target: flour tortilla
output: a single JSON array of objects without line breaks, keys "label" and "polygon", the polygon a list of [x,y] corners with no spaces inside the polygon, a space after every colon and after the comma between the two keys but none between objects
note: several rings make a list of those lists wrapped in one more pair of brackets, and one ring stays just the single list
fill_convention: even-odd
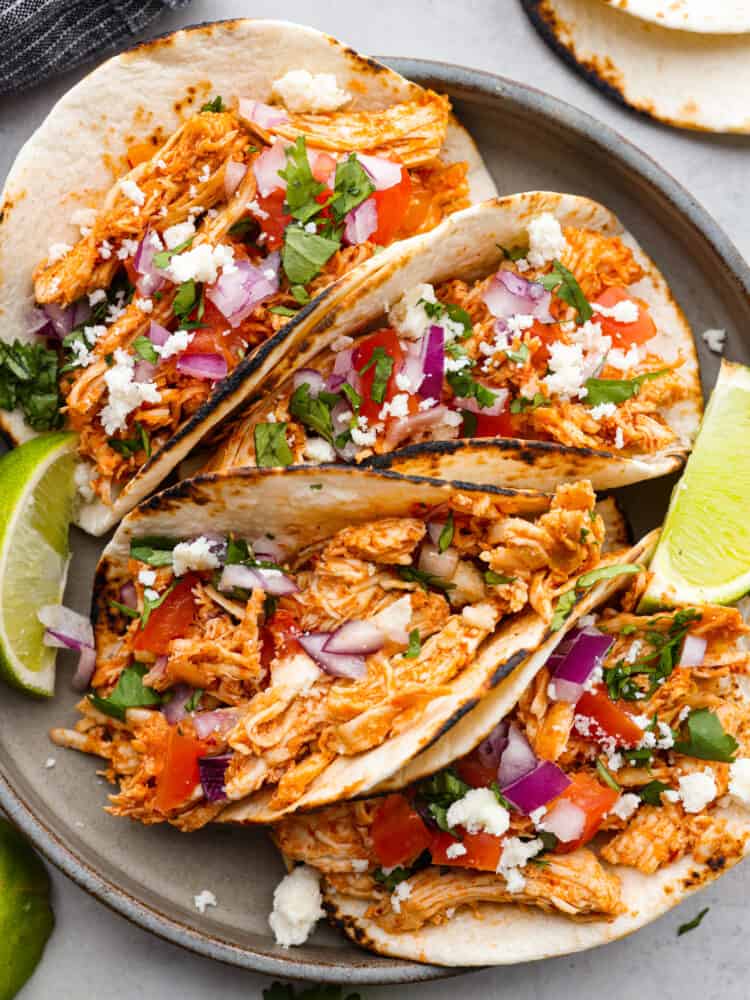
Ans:
[{"label": "flour tortilla", "polygon": [[666,28],[703,33],[714,33],[737,34],[750,31],[750,7],[746,0],[606,0],[609,5],[636,17],[649,21]]},{"label": "flour tortilla", "polygon": [[[660,333],[651,342],[655,352],[668,362],[683,357],[679,375],[687,387],[687,398],[663,412],[670,426],[677,432],[678,440],[660,452],[629,457],[607,451],[567,447],[556,443],[484,438],[429,442],[407,446],[368,460],[366,464],[405,473],[513,487],[552,490],[561,481],[588,477],[597,490],[610,489],[662,475],[679,468],[687,457],[702,415],[702,398],[697,357],[690,327],[659,270],[613,213],[595,201],[575,195],[536,191],[495,199],[454,214],[431,232],[411,239],[369,260],[360,270],[368,276],[355,290],[346,289],[338,308],[300,350],[293,362],[295,369],[308,366],[342,334],[354,334],[383,320],[387,307],[420,282],[436,284],[450,278],[477,279],[494,272],[503,258],[501,246],[513,246],[526,241],[528,220],[544,212],[552,213],[561,223],[619,236],[632,249],[646,276],[630,289],[647,303]],[[236,423],[224,449],[226,459],[221,469],[242,464],[252,438],[251,426],[274,406],[274,394],[253,405]],[[290,390],[291,374],[283,384],[275,372],[279,394]],[[289,353],[284,362],[292,367]]]},{"label": "flour tortilla", "polygon": [[[640,15],[634,18],[618,8],[618,0],[610,5],[599,0],[522,0],[524,9],[545,40],[570,65],[605,94],[635,110],[675,127],[725,133],[750,133],[750,7],[745,3],[742,17],[737,17],[739,3],[694,0],[690,5],[695,30],[676,30],[685,4],[626,0],[630,12]],[[666,27],[643,19],[647,7],[672,8],[673,18]],[[716,28],[708,29],[709,9],[716,14]],[[720,33],[727,22],[734,24],[735,35]]]},{"label": "flour tortilla", "polygon": [[[110,603],[129,579],[128,562],[131,539],[158,536],[177,537],[236,533],[239,537],[252,537],[263,531],[275,536],[293,553],[331,536],[343,527],[381,517],[411,516],[416,502],[437,505],[458,488],[472,492],[508,497],[518,512],[532,516],[548,509],[549,497],[537,491],[517,491],[455,484],[370,470],[330,466],[313,469],[298,466],[283,470],[240,470],[186,481],[153,497],[131,512],[123,521],[103,554],[96,573],[93,608],[98,659],[113,657],[120,641],[121,624]],[[546,626],[531,612],[504,622],[481,646],[474,662],[452,685],[451,694],[436,698],[426,707],[419,725],[368,752],[334,761],[312,784],[294,808],[314,808],[330,802],[367,793],[416,756],[476,706],[483,694],[508,684],[516,667],[527,659],[539,643],[549,638]],[[262,792],[228,806],[218,819],[236,823],[266,823],[279,818],[284,812],[270,810],[268,793]],[[619,536],[622,530],[616,511],[610,504],[607,518]],[[565,632],[564,628],[550,637],[555,645]],[[576,620],[573,614],[566,627]]]},{"label": "flour tortilla", "polygon": [[[393,71],[317,30],[282,21],[239,19],[185,29],[135,47],[105,62],[69,91],[23,147],[8,175],[0,202],[0,335],[4,341],[35,341],[28,329],[33,297],[32,272],[53,243],[75,244],[80,234],[70,220],[77,208],[98,208],[114,179],[108,164],[120,164],[130,143],[151,137],[158,129],[167,136],[214,94],[270,100],[273,81],[296,68],[336,74],[338,85],[353,92],[352,110],[381,109],[414,96],[422,90]],[[162,481],[214,425],[261,384],[285,350],[305,337],[334,307],[344,289],[358,286],[359,278],[353,273],[322,293],[276,336],[253,353],[216,389],[213,396],[137,474],[110,508],[98,503],[81,506],[77,522],[92,534],[102,534]],[[474,203],[495,195],[496,189],[469,134],[453,119],[442,151],[447,161],[468,161],[471,198]],[[18,444],[34,434],[19,412],[0,412],[0,427]]]},{"label": "flour tortilla", "polygon": [[[715,870],[687,856],[647,876],[629,867],[604,865],[617,873],[622,883],[622,899],[627,911],[613,921],[599,920],[584,922],[522,906],[479,904],[475,911],[459,910],[446,924],[403,934],[388,934],[364,916],[369,903],[340,894],[323,881],[324,904],[331,918],[340,924],[348,936],[368,949],[384,955],[447,966],[506,965],[564,955],[609,943],[636,931],[671,909],[693,892],[717,878],[727,867]],[[445,767],[473,749],[510,710],[553,650],[546,644],[510,677],[505,692],[491,691],[478,705],[432,747],[376,789],[377,793],[397,789]],[[750,811],[733,803],[717,807],[715,813],[725,818],[732,832],[750,834]],[[576,610],[579,616],[605,603],[622,584],[622,580],[601,584],[587,595]],[[659,532],[652,532],[628,553],[629,562],[648,562],[655,547]],[[743,678],[746,696],[750,699],[750,682]],[[750,851],[750,838],[744,852]]]}]

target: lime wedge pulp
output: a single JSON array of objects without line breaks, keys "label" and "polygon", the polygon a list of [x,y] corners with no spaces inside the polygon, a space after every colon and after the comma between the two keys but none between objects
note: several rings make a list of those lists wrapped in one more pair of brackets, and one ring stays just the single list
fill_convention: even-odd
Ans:
[{"label": "lime wedge pulp", "polygon": [[43,644],[44,629],[37,617],[38,610],[44,605],[61,603],[69,557],[68,534],[75,490],[76,435],[69,433],[50,433],[34,438],[0,458],[0,673],[17,686],[31,693],[48,696],[54,692],[55,650]]},{"label": "lime wedge pulp", "polygon": [[675,487],[659,542],[651,564],[652,578],[640,608],[648,611],[660,606],[697,603],[731,604],[750,590],[750,407],[750,368],[723,361],[718,379],[704,416],[695,445],[680,481]]}]

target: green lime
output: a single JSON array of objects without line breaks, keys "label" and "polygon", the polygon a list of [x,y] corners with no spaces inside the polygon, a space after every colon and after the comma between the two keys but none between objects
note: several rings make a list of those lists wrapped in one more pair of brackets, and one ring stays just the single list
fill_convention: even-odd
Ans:
[{"label": "green lime", "polygon": [[694,448],[680,480],[674,490],[659,542],[651,564],[652,578],[640,608],[647,612],[657,607],[699,603],[731,604],[750,590],[750,520],[748,516],[748,498],[750,494],[750,368],[723,361],[718,379],[704,416]]},{"label": "green lime", "polygon": [[0,817],[0,1000],[12,1000],[32,974],[38,963],[54,925],[54,917],[49,901],[49,879],[44,865],[21,834],[5,820]]},{"label": "green lime", "polygon": [[17,686],[33,694],[50,696],[54,690],[56,650],[43,645],[44,629],[36,615],[43,605],[61,604],[69,556],[68,531],[73,509],[76,435],[62,432],[47,434],[34,438],[0,458],[0,673]]}]

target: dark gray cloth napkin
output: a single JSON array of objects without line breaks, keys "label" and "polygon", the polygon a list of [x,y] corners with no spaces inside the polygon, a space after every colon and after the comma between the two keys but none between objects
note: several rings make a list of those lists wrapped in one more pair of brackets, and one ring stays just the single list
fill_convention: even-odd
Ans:
[{"label": "dark gray cloth napkin", "polygon": [[0,94],[22,90],[58,73],[68,70],[94,57],[97,53],[119,47],[133,35],[166,10],[186,6],[191,0],[0,0]]}]

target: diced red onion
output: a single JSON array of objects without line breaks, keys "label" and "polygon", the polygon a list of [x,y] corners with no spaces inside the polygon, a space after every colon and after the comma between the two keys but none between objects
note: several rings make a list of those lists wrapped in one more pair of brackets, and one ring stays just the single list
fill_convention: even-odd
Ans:
[{"label": "diced red onion", "polygon": [[198,761],[200,780],[204,795],[207,801],[212,802],[226,801],[225,782],[226,770],[232,758],[231,752],[211,757],[200,757]]},{"label": "diced red onion", "polygon": [[178,359],[176,367],[178,371],[192,377],[214,381],[222,379],[226,376],[228,369],[227,361],[223,355],[215,354],[182,354]]},{"label": "diced red onion", "polygon": [[32,307],[29,311],[29,321],[26,329],[29,334],[34,334],[43,335],[44,330],[50,323],[50,318],[42,308]]},{"label": "diced red onion", "polygon": [[251,548],[256,559],[275,562],[278,563],[282,562],[285,556],[284,548],[275,540],[264,537],[260,537],[252,542]]},{"label": "diced red onion", "polygon": [[138,605],[136,588],[132,581],[127,581],[121,588],[119,594],[119,602],[130,609],[137,609]]},{"label": "diced red onion", "polygon": [[352,679],[361,679],[366,677],[367,669],[364,656],[332,653],[327,652],[323,649],[332,634],[328,632],[316,632],[301,635],[297,637],[300,645],[311,658],[328,673],[334,676]]},{"label": "diced red onion", "polygon": [[279,291],[279,271],[280,257],[278,252],[270,255],[257,266],[245,260],[238,260],[234,269],[229,273],[222,272],[217,281],[206,289],[206,296],[226,318],[232,328],[238,326],[260,302]]},{"label": "diced red onion", "polygon": [[214,733],[225,735],[235,726],[240,716],[239,710],[232,708],[228,708],[199,713],[193,715],[193,723],[196,734],[199,739],[205,739]]},{"label": "diced red onion", "polygon": [[163,347],[170,335],[170,331],[152,319],[149,328],[148,337],[153,345]]},{"label": "diced red onion", "polygon": [[[427,336],[417,341],[402,342],[402,347],[406,348],[405,356],[401,373],[408,379],[410,392],[418,392],[424,378],[424,355],[427,343]],[[440,392],[433,398],[440,399]]]},{"label": "diced red onion", "polygon": [[374,621],[387,639],[400,645],[406,645],[410,639],[407,630],[412,618],[412,602],[411,595],[407,593],[375,615]]},{"label": "diced red onion", "polygon": [[134,364],[133,375],[134,382],[139,383],[149,382],[153,380],[157,370],[157,365],[145,360],[141,359]]},{"label": "diced red onion", "polygon": [[576,703],[582,694],[586,683],[597,666],[599,666],[614,642],[613,638],[592,627],[581,629],[575,629],[550,657],[547,664],[552,676],[553,700]]},{"label": "diced red onion", "polygon": [[85,646],[93,648],[94,644],[93,628],[89,619],[61,605],[46,605],[39,609],[37,616],[39,620],[45,627],[45,644],[59,648],[63,647],[78,650]]},{"label": "diced red onion", "polygon": [[349,439],[342,445],[336,442],[339,436],[349,431],[352,418],[352,409],[348,400],[339,400],[331,411],[331,417],[334,434],[334,448],[338,457],[343,461],[353,461],[360,447]]},{"label": "diced red onion", "polygon": [[225,194],[227,199],[231,198],[234,194],[239,185],[244,178],[247,171],[247,166],[243,163],[229,159],[226,165],[224,183]]},{"label": "diced red onion", "polygon": [[48,303],[42,306],[42,309],[52,326],[54,333],[58,338],[62,339],[72,331],[73,327],[73,307],[62,307],[54,303]]},{"label": "diced red onion", "polygon": [[332,393],[337,393],[346,380],[346,376],[342,374],[331,373],[325,381],[325,390]]},{"label": "diced red onion", "polygon": [[707,641],[705,638],[688,634],[685,638],[683,644],[678,666],[691,667],[700,666],[703,662],[707,646]]},{"label": "diced red onion", "polygon": [[72,306],[73,312],[72,322],[73,328],[79,327],[90,319],[92,310],[87,298],[81,298]]},{"label": "diced red onion", "polygon": [[451,580],[456,570],[459,559],[458,551],[452,547],[448,547],[444,552],[440,552],[437,546],[425,541],[422,546],[419,554],[418,567],[419,571],[444,580]]},{"label": "diced red onion", "polygon": [[378,625],[371,621],[359,619],[354,619],[345,623],[333,632],[323,646],[323,653],[365,655],[379,651],[384,646],[384,636]]},{"label": "diced red onion", "polygon": [[445,527],[446,522],[440,521],[430,521],[427,525],[427,532],[430,539],[436,547],[439,543],[439,539]]},{"label": "diced red onion", "polygon": [[568,843],[579,839],[583,833],[586,821],[586,814],[578,805],[566,799],[562,799],[553,805],[549,811],[545,814],[542,823],[542,830],[554,834],[561,842]]},{"label": "diced red onion", "polygon": [[155,254],[163,250],[164,246],[158,234],[148,228],[142,238],[133,259],[133,265],[139,276],[136,282],[136,289],[141,296],[149,296],[160,289],[165,282],[165,277],[156,267],[153,260]]},{"label": "diced red onion", "polygon": [[474,397],[465,398],[461,397],[456,397],[455,402],[458,407],[480,415],[495,416],[502,414],[505,410],[509,393],[507,389],[484,385],[480,380],[476,380],[482,385],[494,394],[494,401],[488,406],[481,406]]},{"label": "diced red onion", "polygon": [[295,389],[306,383],[309,387],[309,393],[311,397],[316,398],[320,393],[326,389],[326,380],[316,369],[304,368],[296,371],[292,380]]},{"label": "diced red onion", "polygon": [[551,294],[540,283],[529,281],[509,270],[501,269],[496,274],[484,293],[483,298],[491,313],[496,317],[505,318],[515,315],[530,315],[543,322],[553,322],[549,309]]},{"label": "diced red onion", "polygon": [[507,786],[501,783],[502,794],[523,813],[528,815],[558,796],[572,783],[570,779],[555,763],[548,761],[540,761],[536,767]]},{"label": "diced red onion", "polygon": [[281,189],[286,190],[286,180],[279,176],[279,171],[285,169],[286,163],[286,144],[278,139],[274,144],[265,150],[253,163],[253,170],[256,178],[259,194],[264,198],[274,190]]},{"label": "diced red onion", "polygon": [[501,757],[508,744],[508,722],[503,719],[493,730],[478,746],[476,751],[478,759],[483,766],[498,770]]},{"label": "diced red onion", "polygon": [[283,109],[252,99],[240,98],[239,103],[239,113],[241,117],[253,122],[266,130],[285,123],[289,120],[288,115]]},{"label": "diced red onion", "polygon": [[449,427],[446,422],[446,415],[451,412],[448,407],[441,405],[397,420],[389,420],[385,441],[389,448],[395,448],[404,440],[411,437],[421,436],[438,427],[443,427],[443,437],[457,436],[457,428]]},{"label": "diced red onion", "polygon": [[422,367],[424,375],[418,390],[420,396],[425,399],[430,398],[439,401],[442,393],[445,363],[444,344],[444,331],[442,326],[432,324],[427,334],[423,339],[424,343],[422,358]]},{"label": "diced red onion", "polygon": [[185,708],[186,703],[190,700],[195,690],[189,685],[185,683],[181,683],[176,685],[172,688],[170,700],[163,705],[162,711],[167,722],[171,725],[175,724],[185,718],[188,714]]},{"label": "diced red onion", "polygon": [[399,184],[402,178],[402,166],[390,160],[380,157],[358,153],[356,155],[359,162],[365,170],[377,190],[384,190]]},{"label": "diced red onion", "polygon": [[299,589],[295,581],[279,570],[270,569],[259,567],[250,567],[239,564],[232,564],[224,567],[218,586],[220,591],[228,591],[236,588],[249,590],[260,589],[273,596],[283,596],[297,592]]},{"label": "diced red onion", "polygon": [[366,242],[378,227],[378,217],[377,208],[374,198],[370,197],[348,212],[345,217],[344,238],[345,242],[350,245],[358,245]]},{"label": "diced red onion", "polygon": [[168,660],[167,655],[159,655],[155,661],[149,672],[151,676],[152,680],[162,679],[166,677],[166,671]]},{"label": "diced red onion", "polygon": [[82,646],[80,652],[77,667],[71,682],[74,690],[81,691],[85,691],[89,686],[95,669],[96,661],[96,653],[94,648],[87,646]]},{"label": "diced red onion", "polygon": [[501,786],[509,785],[534,769],[538,762],[536,757],[525,736],[515,724],[511,724],[507,733],[508,743],[502,754],[498,771],[498,780]]}]

